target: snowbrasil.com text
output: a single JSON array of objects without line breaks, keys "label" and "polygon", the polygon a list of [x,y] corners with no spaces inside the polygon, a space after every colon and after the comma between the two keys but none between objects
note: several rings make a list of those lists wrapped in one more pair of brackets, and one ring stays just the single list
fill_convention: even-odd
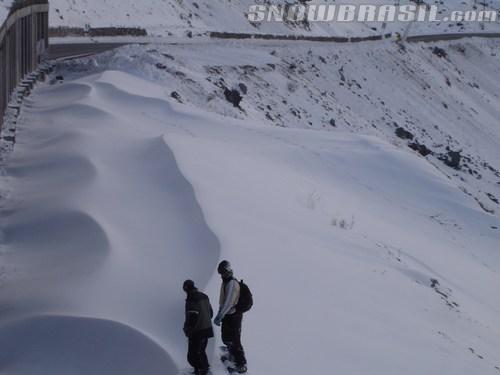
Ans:
[{"label": "snowbrasil.com text", "polygon": [[483,9],[459,10],[450,11],[445,15],[441,13],[436,5],[418,5],[414,4],[396,5],[345,4],[319,4],[275,5],[255,4],[250,6],[247,15],[248,20],[255,23],[264,22],[377,22],[496,22],[498,18],[498,12],[494,10]]}]

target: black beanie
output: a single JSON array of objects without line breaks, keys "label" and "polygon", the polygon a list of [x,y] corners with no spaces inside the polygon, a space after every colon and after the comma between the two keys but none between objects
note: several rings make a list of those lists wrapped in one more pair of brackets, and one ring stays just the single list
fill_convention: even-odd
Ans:
[{"label": "black beanie", "polygon": [[183,285],[183,289],[185,292],[189,292],[195,289],[195,286],[194,281],[187,279],[189,280],[184,281]]}]

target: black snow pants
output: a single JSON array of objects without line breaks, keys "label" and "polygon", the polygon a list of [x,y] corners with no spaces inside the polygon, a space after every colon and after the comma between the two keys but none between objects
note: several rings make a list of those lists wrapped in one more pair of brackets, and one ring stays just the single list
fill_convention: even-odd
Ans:
[{"label": "black snow pants", "polygon": [[241,336],[242,320],[243,316],[242,313],[235,313],[233,314],[227,315],[223,318],[221,331],[223,343],[226,345],[235,362],[236,366],[246,365],[247,362],[245,356],[244,350],[241,343]]},{"label": "black snow pants", "polygon": [[201,337],[194,335],[193,337],[189,338],[187,359],[189,364],[195,369],[197,375],[198,373],[202,374],[208,372],[209,366],[208,359],[206,354],[206,350],[208,342],[208,337]]}]

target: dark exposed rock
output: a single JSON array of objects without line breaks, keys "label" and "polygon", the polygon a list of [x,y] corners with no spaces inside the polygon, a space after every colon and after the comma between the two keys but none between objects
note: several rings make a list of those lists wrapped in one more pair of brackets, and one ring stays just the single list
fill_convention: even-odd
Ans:
[{"label": "dark exposed rock", "polygon": [[441,160],[448,166],[455,169],[460,169],[460,163],[462,158],[461,153],[460,151],[454,151],[450,150]]},{"label": "dark exposed rock", "polygon": [[14,143],[15,141],[15,136],[5,136],[4,135],[3,140],[7,142]]},{"label": "dark exposed rock", "polygon": [[499,200],[492,194],[490,193],[486,193],[486,194],[490,200],[497,204],[500,204]]},{"label": "dark exposed rock", "polygon": [[239,91],[235,89],[229,90],[231,89],[225,88],[224,93],[224,95],[227,101],[231,103],[235,107],[239,107],[242,97]]},{"label": "dark exposed rock", "polygon": [[402,139],[407,139],[412,140],[414,139],[414,135],[412,133],[401,127],[398,127],[395,131],[396,136],[397,136]]},{"label": "dark exposed rock", "polygon": [[447,56],[447,52],[443,49],[437,46],[433,48],[432,53],[437,56],[441,58],[446,58]]},{"label": "dark exposed rock", "polygon": [[346,80],[344,73],[344,67],[342,66],[338,71],[339,73],[341,82],[345,82]]},{"label": "dark exposed rock", "polygon": [[487,163],[483,163],[485,164],[483,166],[487,168],[498,177],[500,177],[500,172],[498,170]]},{"label": "dark exposed rock", "polygon": [[332,127],[336,127],[336,123],[335,119],[331,118],[329,122]]},{"label": "dark exposed rock", "polygon": [[245,95],[246,95],[248,91],[248,89],[246,85],[242,83],[238,83],[240,84],[238,85],[240,89],[244,96]]},{"label": "dark exposed rock", "polygon": [[207,73],[214,75],[218,75],[222,74],[223,70],[222,67],[216,66],[211,66],[206,68]]},{"label": "dark exposed rock", "polygon": [[299,119],[301,118],[300,111],[300,110],[293,108],[291,108],[290,111],[294,116],[299,118]]},{"label": "dark exposed rock", "polygon": [[487,213],[491,214],[495,214],[495,210],[492,209],[486,205],[482,202],[476,197],[475,200],[482,209]]},{"label": "dark exposed rock", "polygon": [[413,142],[413,143],[408,144],[408,147],[416,151],[421,155],[425,157],[433,153],[428,147],[423,144],[421,144],[417,142]]},{"label": "dark exposed rock", "polygon": [[157,69],[164,70],[168,69],[167,68],[167,66],[161,63],[158,63],[155,65]]},{"label": "dark exposed rock", "polygon": [[258,69],[257,67],[252,65],[247,64],[245,65],[240,66],[241,69],[245,71],[244,72],[248,74],[250,73],[254,73],[258,71]]},{"label": "dark exposed rock", "polygon": [[182,99],[180,95],[180,94],[175,91],[174,91],[169,95],[173,98],[176,99],[179,103],[183,103]]}]

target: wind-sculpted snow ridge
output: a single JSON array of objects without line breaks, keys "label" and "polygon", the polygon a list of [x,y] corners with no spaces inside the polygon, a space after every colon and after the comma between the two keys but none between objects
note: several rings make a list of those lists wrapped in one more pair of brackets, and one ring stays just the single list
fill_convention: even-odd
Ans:
[{"label": "wind-sculpted snow ridge", "polygon": [[118,82],[127,75],[115,75],[111,72],[56,86],[38,88],[27,104],[19,121],[15,151],[9,156],[1,178],[3,195],[1,202],[1,235],[2,290],[0,294],[2,321],[0,345],[0,372],[11,374],[176,374],[180,358],[184,359],[184,339],[182,333],[183,302],[182,281],[192,277],[201,288],[208,283],[219,258],[219,242],[207,225],[192,188],[177,167],[175,158],[163,138],[163,129],[148,124],[144,111],[155,117],[173,116],[173,112],[167,101],[128,93],[107,81]]},{"label": "wind-sculpted snow ridge", "polygon": [[80,317],[49,315],[42,315],[17,320],[0,326],[0,346],[3,350],[0,354],[0,368],[3,374],[120,374],[126,375],[149,374],[154,375],[177,374],[175,363],[161,347],[142,333],[128,326],[112,321]]}]

